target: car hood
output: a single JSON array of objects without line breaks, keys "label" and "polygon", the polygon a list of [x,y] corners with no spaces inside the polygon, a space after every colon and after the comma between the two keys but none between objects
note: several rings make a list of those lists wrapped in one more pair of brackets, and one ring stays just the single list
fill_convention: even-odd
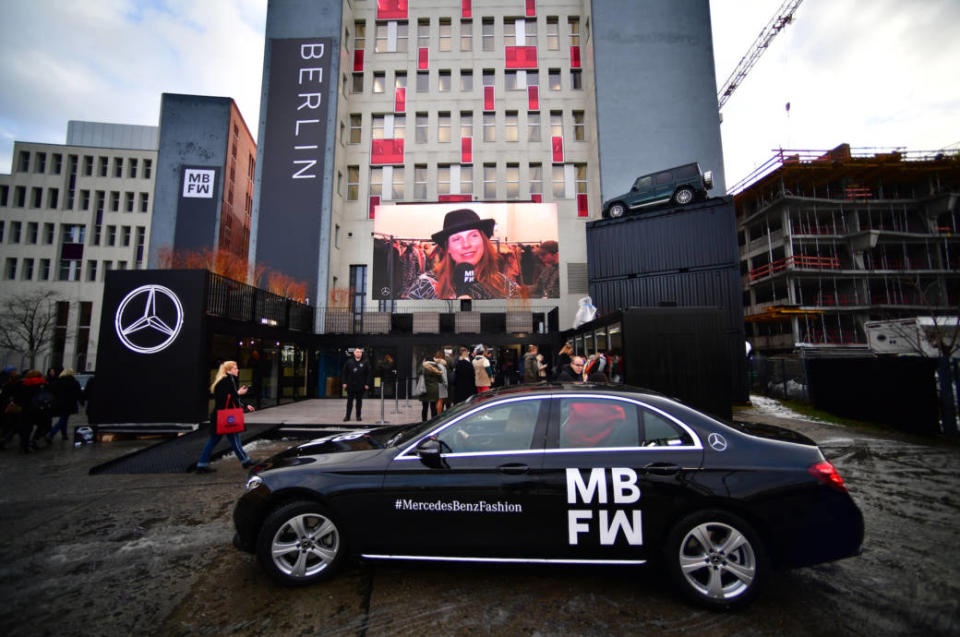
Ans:
[{"label": "car hood", "polygon": [[318,438],[292,447],[270,458],[258,467],[258,472],[295,466],[312,465],[321,465],[325,467],[344,467],[348,465],[362,465],[367,459],[381,454],[387,449],[395,448],[388,445],[391,438],[404,427],[389,426],[370,429],[357,430],[337,433]]}]

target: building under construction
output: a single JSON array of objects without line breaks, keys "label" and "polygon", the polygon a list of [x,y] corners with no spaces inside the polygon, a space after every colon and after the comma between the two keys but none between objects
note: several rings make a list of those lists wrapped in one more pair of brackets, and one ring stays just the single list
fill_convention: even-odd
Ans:
[{"label": "building under construction", "polygon": [[928,315],[957,314],[960,307],[960,151],[931,152],[856,150],[844,144],[830,151],[781,151],[732,190],[736,210],[747,339],[755,349],[771,355],[805,350],[815,354],[863,351],[868,347],[863,323],[869,321]]}]

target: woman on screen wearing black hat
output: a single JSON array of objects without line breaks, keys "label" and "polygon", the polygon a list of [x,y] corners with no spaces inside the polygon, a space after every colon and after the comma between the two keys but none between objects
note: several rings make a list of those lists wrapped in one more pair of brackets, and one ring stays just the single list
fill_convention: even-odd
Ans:
[{"label": "woman on screen wearing black hat", "polygon": [[480,219],[476,212],[470,209],[459,209],[448,212],[445,216],[442,230],[431,235],[440,252],[440,260],[432,271],[420,275],[406,291],[405,299],[456,299],[461,298],[478,299],[511,298],[521,295],[519,285],[500,271],[497,252],[490,240],[495,224],[494,219]]}]

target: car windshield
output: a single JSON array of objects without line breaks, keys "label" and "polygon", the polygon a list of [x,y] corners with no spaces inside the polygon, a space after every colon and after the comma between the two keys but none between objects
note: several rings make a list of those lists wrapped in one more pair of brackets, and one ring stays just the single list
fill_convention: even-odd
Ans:
[{"label": "car windshield", "polygon": [[387,446],[402,445],[421,436],[428,431],[471,408],[476,406],[477,403],[472,400],[468,400],[457,404],[434,417],[421,423],[413,425],[398,432],[387,442]]}]

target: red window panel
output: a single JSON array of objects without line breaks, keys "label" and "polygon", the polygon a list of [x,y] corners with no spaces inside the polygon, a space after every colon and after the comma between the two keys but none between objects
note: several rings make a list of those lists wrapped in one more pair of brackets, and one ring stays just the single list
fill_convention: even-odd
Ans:
[{"label": "red window panel", "polygon": [[538,193],[534,193],[532,194],[531,195],[531,201],[535,203],[542,203],[542,194]]},{"label": "red window panel", "polygon": [[580,46],[570,46],[570,58],[571,68],[581,68],[581,63]]},{"label": "red window panel", "polygon": [[408,0],[377,0],[377,20],[405,20],[408,16]]},{"label": "red window panel", "polygon": [[505,49],[505,66],[509,69],[537,69],[537,50],[535,46],[507,46]]},{"label": "red window panel", "polygon": [[494,86],[484,86],[483,107],[485,111],[491,111],[495,110],[495,95]]},{"label": "red window panel", "polygon": [[472,13],[471,0],[462,0],[461,5],[461,18],[468,19],[472,17]]},{"label": "red window panel", "polygon": [[354,63],[353,72],[362,72],[364,64],[364,49],[354,50]]},{"label": "red window panel", "polygon": [[428,48],[424,47],[418,49],[418,70],[429,70],[428,55]]},{"label": "red window panel", "polygon": [[579,217],[588,217],[589,215],[587,201],[587,194],[582,193],[577,195],[577,209]]},{"label": "red window panel", "polygon": [[369,219],[375,219],[375,212],[376,206],[380,205],[381,198],[380,196],[370,196],[369,211]]},{"label": "red window panel", "polygon": [[552,149],[553,157],[552,161],[555,163],[561,163],[564,161],[563,144],[563,138],[560,136],[554,136],[552,139]]},{"label": "red window panel", "polygon": [[467,194],[448,194],[444,195],[438,195],[438,201],[445,202],[467,202],[472,201],[471,195]]},{"label": "red window panel", "polygon": [[461,163],[472,163],[472,137],[463,137],[461,140]]},{"label": "red window panel", "polygon": [[371,164],[376,165],[399,165],[404,163],[404,138],[398,139],[378,139],[372,140],[371,155]]},{"label": "red window panel", "polygon": [[395,106],[395,113],[401,113],[405,112],[405,92],[407,90],[403,87],[396,87]]},{"label": "red window panel", "polygon": [[526,14],[525,12],[526,17],[536,17],[536,4],[535,0],[526,0]]},{"label": "red window panel", "polygon": [[528,110],[533,111],[539,111],[539,86],[528,86]]}]

